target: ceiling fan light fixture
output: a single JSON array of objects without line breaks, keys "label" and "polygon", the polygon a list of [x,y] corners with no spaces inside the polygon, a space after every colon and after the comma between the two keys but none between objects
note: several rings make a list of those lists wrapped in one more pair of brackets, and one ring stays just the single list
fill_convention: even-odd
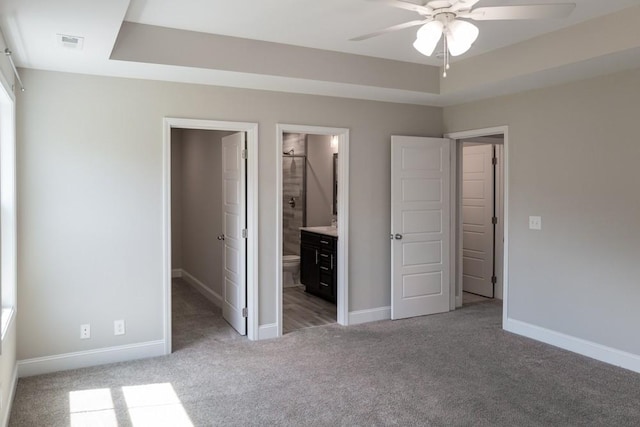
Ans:
[{"label": "ceiling fan light fixture", "polygon": [[446,34],[448,49],[452,56],[458,56],[467,52],[478,37],[479,33],[479,29],[474,25],[468,22],[460,20],[452,20],[447,26]]},{"label": "ceiling fan light fixture", "polygon": [[377,0],[395,7],[416,12],[420,15],[421,19],[398,24],[373,33],[351,39],[355,41],[363,40],[390,32],[422,25],[413,44],[414,48],[425,56],[431,56],[442,37],[443,41],[443,78],[447,75],[447,71],[450,67],[450,57],[461,55],[468,51],[479,36],[479,28],[462,18],[480,21],[491,20],[511,20],[561,18],[568,16],[577,5],[573,3],[564,3],[535,5],[491,6],[477,8],[473,7],[481,0],[421,0],[419,5],[413,0]]},{"label": "ceiling fan light fixture", "polygon": [[415,49],[425,56],[431,56],[437,45],[442,35],[444,27],[442,23],[438,21],[431,21],[420,28],[417,33],[417,37],[413,45]]}]

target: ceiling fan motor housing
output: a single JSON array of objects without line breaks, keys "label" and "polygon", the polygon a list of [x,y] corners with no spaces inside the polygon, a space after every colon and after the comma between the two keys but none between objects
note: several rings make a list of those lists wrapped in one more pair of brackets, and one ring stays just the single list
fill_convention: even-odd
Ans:
[{"label": "ceiling fan motor housing", "polygon": [[441,12],[435,11],[434,15],[434,19],[440,22],[446,27],[448,23],[452,22],[456,17],[456,14],[451,12]]}]

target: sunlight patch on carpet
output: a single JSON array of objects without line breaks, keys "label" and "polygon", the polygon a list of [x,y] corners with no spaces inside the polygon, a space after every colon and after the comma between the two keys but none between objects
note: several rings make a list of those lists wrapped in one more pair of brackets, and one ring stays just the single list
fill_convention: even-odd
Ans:
[{"label": "sunlight patch on carpet", "polygon": [[[170,383],[153,384],[122,387],[126,408],[133,427],[194,427],[175,391]],[[118,427],[118,423],[111,390],[108,388],[73,391],[69,393],[70,415],[70,427]]]},{"label": "sunlight patch on carpet", "polygon": [[117,423],[111,391],[107,388],[96,389],[77,391],[73,391],[69,393],[70,412],[70,423],[71,427],[95,426],[108,427],[117,427]]},{"label": "sunlight patch on carpet", "polygon": [[151,426],[194,427],[181,402],[170,383],[162,383],[160,384],[154,384],[122,387],[122,389],[132,422],[134,427]]}]

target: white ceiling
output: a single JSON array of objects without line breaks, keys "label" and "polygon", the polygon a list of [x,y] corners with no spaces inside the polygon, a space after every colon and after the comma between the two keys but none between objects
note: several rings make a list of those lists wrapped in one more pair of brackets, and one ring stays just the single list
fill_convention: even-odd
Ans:
[{"label": "white ceiling", "polygon": [[[172,1],[162,0],[132,0],[125,19],[132,22],[295,45],[425,64],[440,65],[439,59],[422,56],[412,46],[418,26],[359,42],[353,42],[348,39],[397,24],[420,18],[417,13],[392,7],[383,1],[369,0],[189,0]],[[637,4],[639,0],[481,0],[476,6],[487,6],[576,2],[577,7],[568,19],[532,21],[478,21],[474,22],[480,29],[480,36],[470,51],[461,58],[466,58],[518,42]]]},{"label": "white ceiling", "polygon": [[[334,84],[330,81],[294,79],[284,77],[218,70],[110,59],[123,21],[315,48],[424,64],[439,65],[439,61],[419,55],[411,46],[417,30],[409,29],[359,42],[350,42],[350,38],[403,22],[416,19],[418,15],[409,11],[397,9],[375,0],[55,0],[1,0],[0,5],[0,25],[18,67],[81,73],[266,89],[434,105],[446,105],[447,101],[438,95],[403,92],[396,89]],[[544,21],[492,21],[476,22],[480,30],[480,37],[468,53],[461,56],[462,60],[591,19],[640,4],[640,0],[573,0],[578,5],[569,19]],[[56,33],[85,37],[83,51],[75,51],[57,45]],[[555,3],[565,0],[480,0],[477,6]],[[576,69],[576,76],[585,75]],[[466,101],[461,96],[455,102]],[[515,91],[518,85],[512,82]]]}]

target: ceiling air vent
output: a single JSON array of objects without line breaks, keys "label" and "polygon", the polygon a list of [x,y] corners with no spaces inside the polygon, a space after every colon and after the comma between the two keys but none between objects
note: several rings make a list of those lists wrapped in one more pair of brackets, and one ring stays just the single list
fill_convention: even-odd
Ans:
[{"label": "ceiling air vent", "polygon": [[73,49],[81,50],[83,47],[84,37],[75,36],[62,34],[57,34],[58,44],[66,48]]}]

